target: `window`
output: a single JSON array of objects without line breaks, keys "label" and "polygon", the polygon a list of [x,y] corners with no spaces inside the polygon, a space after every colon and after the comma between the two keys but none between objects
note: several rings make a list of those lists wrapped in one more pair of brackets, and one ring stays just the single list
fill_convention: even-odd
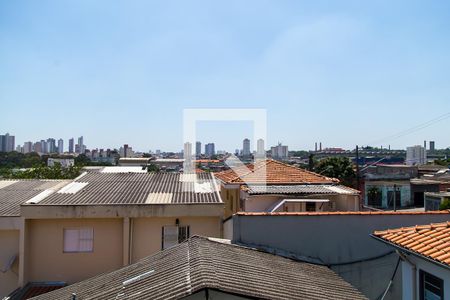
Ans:
[{"label": "window", "polygon": [[176,226],[164,226],[162,229],[162,250],[167,249],[176,245],[186,240],[190,237],[190,230],[189,226],[180,226],[174,225]]},{"label": "window", "polygon": [[316,203],[314,202],[306,202],[306,211],[308,212],[312,212],[316,211]]},{"label": "window", "polygon": [[443,280],[435,276],[421,270],[419,274],[420,278],[420,300],[440,300],[444,299]]},{"label": "window", "polygon": [[64,252],[93,252],[93,228],[75,228],[73,229],[64,229]]}]

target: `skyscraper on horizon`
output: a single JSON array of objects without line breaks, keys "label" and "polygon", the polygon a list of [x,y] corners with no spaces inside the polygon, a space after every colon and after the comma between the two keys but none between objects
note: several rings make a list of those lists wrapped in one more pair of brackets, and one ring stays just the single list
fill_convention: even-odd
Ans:
[{"label": "skyscraper on horizon", "polygon": [[201,143],[202,142],[198,141],[196,143],[196,156],[197,158],[201,156]]},{"label": "skyscraper on horizon", "polygon": [[0,135],[0,152],[10,152],[15,150],[15,136],[11,135],[8,133],[4,134],[6,135]]},{"label": "skyscraper on horizon", "polygon": [[205,145],[205,155],[208,157],[214,156],[215,154],[215,144],[213,143],[209,143]]},{"label": "skyscraper on horizon", "polygon": [[74,153],[74,138],[70,138],[69,141],[69,147],[68,149],[69,153]]},{"label": "skyscraper on horizon", "polygon": [[258,139],[257,142],[257,148],[256,155],[259,159],[260,158],[265,156],[265,151],[264,140],[262,139]]},{"label": "skyscraper on horizon", "polygon": [[249,157],[251,155],[250,146],[250,140],[247,138],[246,137],[243,141],[243,150],[242,155],[245,157]]},{"label": "skyscraper on horizon", "polygon": [[64,151],[64,144],[63,139],[60,138],[58,141],[58,153],[62,154]]}]

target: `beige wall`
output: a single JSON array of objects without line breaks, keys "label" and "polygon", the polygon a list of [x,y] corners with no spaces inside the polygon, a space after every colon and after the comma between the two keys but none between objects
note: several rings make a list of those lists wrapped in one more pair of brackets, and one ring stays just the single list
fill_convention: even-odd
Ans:
[{"label": "beige wall", "polygon": [[237,212],[241,210],[239,206],[240,200],[240,187],[238,186],[230,186],[226,188],[222,184],[221,188],[220,193],[222,200],[225,204],[224,218],[226,218]]},{"label": "beige wall", "polygon": [[[64,281],[69,283],[73,283],[93,276],[103,272],[111,271],[122,266],[122,253],[123,249],[122,240],[122,219],[69,219],[27,220],[27,235],[28,239],[26,245],[28,254],[26,260],[27,281]],[[63,253],[63,228],[92,227],[94,230],[94,251],[91,253]]]},{"label": "beige wall", "polygon": [[[162,227],[168,225],[175,225],[176,218],[138,218],[132,220],[132,262],[136,262],[138,260],[161,250],[162,238]],[[179,222],[180,226],[190,225],[190,236],[198,235],[221,238],[221,218],[217,217],[179,217]]]},{"label": "beige wall", "polygon": [[0,270],[4,269],[12,256],[17,255],[16,260],[11,270],[4,272],[0,271],[0,298],[6,296],[18,287],[18,276],[19,242],[19,230],[0,230]]}]

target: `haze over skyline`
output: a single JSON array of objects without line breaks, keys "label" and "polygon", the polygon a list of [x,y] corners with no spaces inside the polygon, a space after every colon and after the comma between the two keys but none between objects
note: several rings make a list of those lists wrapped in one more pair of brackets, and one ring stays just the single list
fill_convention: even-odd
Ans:
[{"label": "haze over skyline", "polygon": [[[290,150],[313,149],[314,143],[322,141],[324,147],[354,148],[354,144],[380,146],[402,148],[434,139],[437,148],[450,147],[450,117],[443,117],[425,128],[418,126],[450,112],[450,3],[446,1],[421,2],[413,1],[362,3],[356,1],[303,3],[298,1],[227,1],[219,4],[205,1],[182,2],[38,1],[5,1],[0,3],[0,102],[1,106],[0,133],[10,132],[16,136],[16,145],[51,137],[67,139],[83,135],[88,147],[114,148],[127,143],[135,149],[145,151],[158,149],[176,151],[182,149],[182,117],[184,108],[267,108],[268,130],[266,148],[280,141],[288,145]],[[215,142],[218,150],[232,150],[242,147],[242,138],[249,137],[255,143],[251,135],[252,126],[247,122],[202,122],[198,127],[201,143]],[[411,134],[385,139],[392,135],[415,127]]]}]

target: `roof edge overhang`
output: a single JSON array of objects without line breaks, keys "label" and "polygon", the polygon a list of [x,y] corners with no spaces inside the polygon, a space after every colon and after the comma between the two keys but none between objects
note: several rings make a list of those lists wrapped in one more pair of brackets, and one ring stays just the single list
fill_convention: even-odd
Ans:
[{"label": "roof edge overhang", "polygon": [[28,219],[50,219],[73,218],[123,218],[128,217],[132,218],[149,217],[222,217],[224,207],[224,203],[203,203],[199,204],[124,204],[72,205],[21,205],[21,213],[22,217]]},{"label": "roof edge overhang", "polygon": [[450,270],[450,265],[440,262],[429,257],[414,251],[401,246],[386,240],[377,236],[373,234],[370,234],[371,237],[379,241],[391,246],[400,251],[414,256],[422,259],[439,266],[445,269]]}]

